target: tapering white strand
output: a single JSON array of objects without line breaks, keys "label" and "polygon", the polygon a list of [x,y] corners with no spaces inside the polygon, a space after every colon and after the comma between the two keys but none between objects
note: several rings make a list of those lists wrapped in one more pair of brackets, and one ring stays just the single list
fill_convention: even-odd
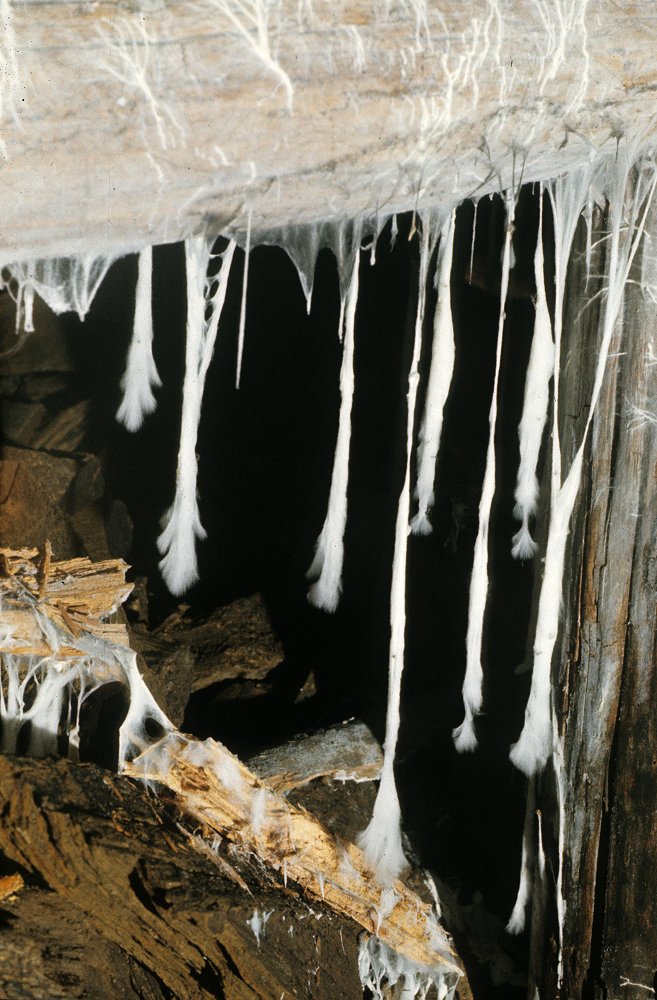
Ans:
[{"label": "tapering white strand", "polygon": [[469,284],[471,284],[472,280],[474,260],[474,255],[476,240],[476,234],[478,214],[478,201],[474,201],[474,209],[472,227],[470,252],[469,265]]},{"label": "tapering white strand", "polygon": [[[551,664],[558,631],[566,543],[572,514],[579,487],[585,446],[601,390],[614,327],[621,308],[625,284],[644,229],[646,215],[654,194],[657,178],[654,167],[650,176],[640,169],[629,206],[626,197],[628,176],[635,160],[619,156],[605,185],[609,203],[610,232],[609,243],[608,286],[600,347],[588,416],[581,442],[565,479],[561,485],[561,456],[558,428],[558,394],[561,318],[555,310],[555,377],[553,381],[553,437],[551,483],[551,507],[542,586],[539,601],[534,647],[532,681],[522,731],[510,754],[511,761],[528,776],[541,772],[553,751],[558,735],[555,731],[551,699]],[[567,245],[559,240],[569,228],[573,232],[578,218],[585,205],[586,192],[580,192],[579,206],[566,179],[561,179],[550,187],[555,224],[555,272],[565,288],[565,267],[572,238]],[[556,284],[556,307],[563,308],[563,288]],[[629,208],[629,219],[623,214]]]},{"label": "tapering white strand", "polygon": [[[0,667],[1,688],[6,689],[6,699],[3,690],[0,696],[0,719],[2,723],[0,750],[5,753],[16,753],[19,733],[25,724],[31,723],[27,754],[34,757],[42,757],[57,753],[58,733],[65,695],[73,679],[78,678],[79,670],[78,666],[66,667],[51,657],[17,657],[4,653]],[[30,686],[35,689],[28,708],[26,694]]]},{"label": "tapering white strand", "polygon": [[594,201],[592,192],[590,190],[585,212],[586,232],[586,247],[585,252],[586,274],[586,288],[590,280],[591,270],[592,242],[593,214],[593,203]]},{"label": "tapering white strand", "polygon": [[[34,309],[36,271],[36,261],[30,261],[20,267],[15,268],[16,274],[12,275],[17,282],[18,287],[15,297],[16,308],[15,313],[15,330],[17,337],[21,332],[21,326],[24,333],[34,333],[34,321],[33,317]],[[0,289],[5,289],[14,297],[9,283],[0,281]]]},{"label": "tapering white strand", "polygon": [[478,746],[473,717],[481,710],[482,700],[483,671],[481,661],[484,617],[488,591],[488,542],[490,515],[495,488],[496,467],[495,456],[495,436],[498,402],[498,388],[501,362],[505,311],[511,259],[513,224],[515,212],[515,201],[512,193],[507,193],[507,221],[502,263],[502,273],[494,382],[489,414],[489,433],[485,470],[478,515],[479,521],[470,583],[468,623],[466,639],[466,667],[462,691],[465,713],[463,722],[453,730],[454,745],[459,752],[472,751]]},{"label": "tapering white strand", "polygon": [[[163,557],[159,564],[164,579],[172,594],[181,594],[198,579],[196,540],[205,538],[206,533],[201,523],[197,499],[197,464],[196,446],[205,379],[214,348],[219,320],[225,299],[228,278],[236,244],[232,240],[222,255],[222,267],[216,278],[208,281],[207,275],[212,243],[204,236],[189,238],[185,243],[187,290],[186,353],[181,428],[174,502],[162,519],[163,530],[158,539],[158,548]],[[218,284],[214,296],[209,297],[209,289],[215,280]],[[210,309],[210,317],[206,320],[206,308]]]},{"label": "tapering white strand", "polygon": [[249,208],[247,220],[247,224],[243,278],[238,340],[238,344],[236,374],[236,389],[240,389],[241,379],[241,373],[243,357],[245,332],[247,297],[248,281],[251,246],[251,234],[252,212]]},{"label": "tapering white strand", "polygon": [[35,292],[34,285],[28,281],[23,290],[23,329],[25,333],[30,333],[34,332],[34,308]]},{"label": "tapering white strand", "polygon": [[138,274],[136,288],[133,334],[127,360],[126,369],[120,384],[124,392],[116,417],[129,431],[137,431],[141,426],[145,416],[153,412],[157,406],[153,389],[162,386],[153,355],[152,284],[152,247],[147,247],[140,252],[138,262]]},{"label": "tapering white strand", "polygon": [[544,428],[547,420],[549,401],[549,383],[554,371],[554,344],[552,338],[552,328],[545,289],[543,245],[543,197],[541,193],[538,234],[534,262],[536,289],[536,299],[534,332],[526,376],[523,411],[519,427],[520,458],[515,495],[514,516],[522,522],[519,530],[513,537],[512,554],[516,559],[530,559],[538,548],[529,530],[529,520],[535,513],[539,491],[539,485],[536,473]]},{"label": "tapering white strand", "polygon": [[351,417],[354,388],[354,333],[356,308],[358,296],[360,253],[356,246],[351,277],[347,290],[341,293],[339,328],[343,349],[340,377],[340,390],[341,398],[336,445],[327,513],[322,530],[316,542],[314,558],[307,574],[308,578],[315,580],[308,593],[308,599],[315,606],[331,613],[337,608],[342,588],[342,573],[344,550],[344,537],[347,515],[347,501],[351,428]]},{"label": "tapering white strand", "polygon": [[519,887],[512,913],[506,927],[508,933],[514,935],[522,933],[525,927],[527,904],[531,898],[533,886],[533,871],[536,858],[535,807],[535,779],[529,779],[523,834],[521,864]]},{"label": "tapering white strand", "polygon": [[552,703],[552,723],[553,733],[557,735],[553,747],[553,762],[555,777],[558,819],[558,866],[556,890],[557,923],[558,929],[558,951],[557,972],[558,984],[560,987],[563,979],[564,935],[567,903],[563,890],[566,831],[566,816],[565,812],[567,779],[565,770],[563,748],[563,742],[558,736],[558,728],[554,704]]},{"label": "tapering white strand", "polygon": [[400,493],[396,520],[390,607],[391,636],[389,654],[389,676],[384,759],[380,783],[371,821],[359,837],[358,842],[381,882],[388,885],[407,865],[401,841],[401,815],[394,775],[394,761],[399,730],[401,683],[404,661],[406,613],[406,572],[410,503],[410,468],[417,390],[419,379],[418,369],[425,309],[427,271],[435,240],[431,223],[428,218],[422,230],[418,299],[413,350],[408,379],[407,405],[406,465],[404,482]]},{"label": "tapering white strand", "polygon": [[393,214],[391,222],[390,243],[391,252],[395,245],[398,233],[398,224],[397,215]]},{"label": "tapering white strand", "polygon": [[455,221],[454,209],[442,229],[435,281],[438,299],[435,311],[431,362],[423,420],[420,432],[416,494],[418,501],[418,511],[411,524],[412,533],[424,535],[431,533],[432,527],[428,516],[434,502],[434,480],[442,430],[444,408],[450,389],[454,367],[455,351],[450,289]]}]

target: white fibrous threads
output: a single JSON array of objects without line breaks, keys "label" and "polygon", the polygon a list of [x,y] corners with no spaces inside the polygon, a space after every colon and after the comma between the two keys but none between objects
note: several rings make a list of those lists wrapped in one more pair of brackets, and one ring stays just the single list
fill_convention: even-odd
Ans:
[{"label": "white fibrous threads", "polygon": [[[0,753],[16,754],[19,734],[28,756],[40,757],[59,754],[60,729],[65,719],[64,736],[68,738],[68,758],[77,760],[79,741],[80,708],[87,697],[105,683],[115,682],[123,685],[129,694],[129,709],[119,731],[119,770],[133,757],[172,732],[172,726],[148,690],[137,668],[135,651],[84,633],[77,637],[65,633],[41,612],[29,593],[23,601],[35,614],[51,652],[49,656],[16,655],[3,651],[0,657]],[[61,644],[76,650],[79,655],[66,659],[58,659]],[[148,733],[146,724],[149,720],[155,725]],[[17,604],[24,599],[20,594]]]},{"label": "white fibrous threads", "polygon": [[535,553],[537,546],[530,533],[529,520],[535,514],[539,491],[539,485],[536,473],[543,434],[549,408],[549,383],[554,371],[554,344],[552,338],[552,329],[545,288],[542,234],[543,230],[543,194],[540,203],[539,227],[534,262],[536,293],[534,332],[526,377],[523,412],[519,427],[520,459],[515,496],[514,516],[521,521],[521,527],[513,537],[512,551],[513,557],[524,560],[531,558]]},{"label": "white fibrous threads", "polygon": [[481,660],[484,618],[488,592],[488,541],[491,509],[495,490],[496,469],[495,452],[495,436],[498,402],[498,388],[501,362],[505,311],[512,251],[512,240],[515,203],[513,194],[509,193],[506,200],[507,220],[502,262],[502,271],[495,368],[492,398],[489,411],[489,434],[485,470],[478,515],[478,532],[476,537],[470,585],[468,621],[466,640],[466,668],[462,691],[465,714],[463,722],[453,730],[454,745],[459,752],[473,751],[477,746],[477,738],[474,725],[474,719],[481,709],[483,698],[483,672]]},{"label": "white fibrous threads", "polygon": [[444,407],[449,393],[454,368],[455,350],[450,288],[455,220],[455,211],[452,211],[442,231],[436,273],[436,287],[438,298],[435,312],[431,362],[423,420],[420,431],[417,462],[418,466],[416,493],[418,501],[418,511],[411,524],[411,529],[415,534],[425,535],[430,533],[432,528],[428,515],[434,503],[434,478],[442,431]]},{"label": "white fibrous threads", "polygon": [[[164,580],[172,593],[178,595],[187,590],[198,579],[196,540],[206,537],[200,519],[197,497],[197,464],[196,446],[205,379],[212,356],[220,317],[225,299],[228,279],[236,243],[231,240],[221,256],[221,269],[214,279],[207,277],[212,241],[202,235],[185,241],[187,292],[186,349],[181,428],[174,503],[163,517],[163,529],[158,539],[158,549],[163,557],[159,564]],[[210,294],[214,284],[217,288]]]},{"label": "white fibrous threads", "polygon": [[240,389],[245,333],[248,281],[251,246],[251,230],[252,214],[250,209],[248,215],[245,249],[245,254],[243,275],[241,305],[238,338],[236,373],[236,389]]},{"label": "white fibrous threads", "polygon": [[270,12],[277,8],[267,0],[210,0],[210,5],[214,7],[220,17],[225,17],[235,29],[236,37],[241,37],[249,46],[255,58],[261,63],[262,67],[278,81],[278,87],[282,87],[285,93],[287,110],[291,113],[294,93],[294,89],[291,79],[278,61],[276,55],[276,28],[270,24]]},{"label": "white fibrous threads", "polygon": [[552,438],[550,516],[533,651],[532,683],[526,709],[524,726],[518,741],[512,748],[509,759],[529,777],[543,769],[552,751],[553,734],[551,706],[551,661],[558,630],[564,558],[570,517],[576,496],[581,468],[581,451],[577,456],[563,485],[561,479],[561,453],[559,433],[559,379],[564,298],[567,266],[577,222],[588,200],[591,181],[590,167],[555,180],[548,188],[552,205],[555,247],[554,369],[552,411]]},{"label": "white fibrous threads", "polygon": [[358,298],[360,253],[357,243],[355,251],[351,276],[346,293],[341,292],[340,320],[340,335],[343,342],[343,351],[340,374],[340,407],[337,438],[327,512],[324,524],[316,543],[314,558],[307,575],[315,581],[308,591],[308,599],[315,606],[329,612],[335,611],[341,594],[344,547],[344,537],[347,515],[347,501],[351,428],[351,417],[354,388],[354,334],[356,307]]},{"label": "white fibrous threads", "polygon": [[536,856],[535,837],[535,794],[534,779],[530,779],[528,786],[525,818],[523,833],[521,864],[519,887],[512,913],[506,927],[508,933],[514,935],[521,934],[525,927],[527,904],[531,898],[533,886],[533,869]]},{"label": "white fibrous threads", "polygon": [[[40,757],[58,754],[58,733],[65,698],[68,699],[68,689],[79,673],[77,669],[56,661],[54,657],[39,657],[14,656],[3,652],[0,674],[0,719],[1,723],[0,748],[1,753],[15,754],[17,750],[17,739],[21,730],[26,724],[30,724],[29,738],[26,751],[29,756]],[[26,697],[31,687],[35,691],[32,698]]]},{"label": "white fibrous threads", "polygon": [[582,438],[567,475],[562,484],[561,453],[558,426],[558,380],[563,302],[567,261],[577,220],[588,202],[588,188],[591,178],[580,171],[554,182],[549,189],[553,207],[555,239],[555,376],[553,382],[553,414],[550,519],[534,644],[532,679],[523,728],[518,741],[512,748],[510,757],[515,766],[530,777],[543,769],[560,738],[554,727],[554,713],[552,709],[551,664],[558,633],[566,545],[572,513],[579,488],[585,447],[602,386],[612,336],[621,308],[626,281],[644,230],[645,220],[657,183],[657,170],[638,164],[633,190],[628,192],[628,176],[636,161],[625,148],[611,165],[604,165],[609,174],[603,177],[603,188],[609,200],[609,222],[608,285],[600,345],[588,415]]},{"label": "white fibrous threads", "polygon": [[152,413],[156,407],[156,400],[152,390],[161,386],[161,382],[154,360],[152,346],[153,340],[152,299],[152,247],[147,247],[139,253],[135,305],[133,334],[128,354],[126,368],[121,383],[123,398],[115,418],[130,431],[135,432],[140,428],[146,415]]},{"label": "white fibrous threads", "polygon": [[[34,333],[34,311],[35,289],[34,283],[35,277],[36,262],[30,261],[25,265],[23,278],[19,281],[18,288],[15,298],[16,305],[15,318],[15,330],[18,336],[21,331],[21,326],[24,333]],[[9,286],[5,286],[10,293]]]},{"label": "white fibrous threads", "polygon": [[423,221],[421,242],[418,299],[412,356],[408,379],[407,405],[406,464],[404,482],[400,493],[396,520],[390,605],[391,636],[389,654],[389,675],[384,759],[380,783],[371,821],[358,840],[367,860],[383,884],[389,884],[408,866],[401,843],[401,814],[394,776],[394,762],[400,722],[400,698],[405,649],[406,605],[406,573],[410,502],[410,476],[415,407],[419,377],[418,367],[420,355],[425,308],[428,264],[435,244],[433,221],[430,217]]},{"label": "white fibrous threads", "polygon": [[261,938],[265,936],[265,927],[270,917],[274,911],[262,911],[255,909],[252,917],[245,922],[251,929],[256,939],[258,948],[260,947]]},{"label": "white fibrous threads", "polygon": [[33,319],[35,293],[34,286],[28,282],[23,291],[23,328],[25,333],[29,333],[34,332],[34,317]]},{"label": "white fibrous threads", "polygon": [[404,1000],[422,1000],[429,995],[434,996],[439,1000],[454,1000],[460,976],[450,960],[448,943],[437,923],[438,936],[435,942],[437,952],[445,954],[445,965],[438,964],[433,968],[416,964],[410,959],[396,952],[374,935],[360,934],[358,949],[358,967],[361,984],[375,1000],[389,1000],[392,996]]},{"label": "white fibrous threads", "polygon": [[21,263],[14,263],[7,265],[6,269],[10,277],[16,281],[20,289],[29,286],[48,306],[57,315],[70,311],[76,312],[81,320],[85,319],[95,295],[107,272],[116,257],[112,256],[102,257],[88,253],[82,256],[39,259]]}]

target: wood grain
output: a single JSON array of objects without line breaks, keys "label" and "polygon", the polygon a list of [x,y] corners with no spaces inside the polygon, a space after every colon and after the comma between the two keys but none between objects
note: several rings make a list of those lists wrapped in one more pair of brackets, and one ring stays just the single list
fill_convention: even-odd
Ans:
[{"label": "wood grain", "polygon": [[[310,222],[451,204],[516,181],[550,177],[588,159],[592,148],[613,150],[619,134],[655,138],[657,116],[652,52],[656,26],[654,7],[648,0],[591,0],[587,3],[539,4],[526,0],[473,0],[469,3],[384,3],[380,0],[344,0],[338,4],[298,2],[256,5],[255,0],[173,0],[168,4],[131,0],[32,2],[8,1],[9,18],[0,51],[6,66],[0,132],[4,154],[0,192],[0,262],[89,252],[111,256],[150,244],[176,241],[206,226],[215,232],[245,231],[248,210],[260,239],[269,231]],[[268,11],[268,23],[254,20],[255,7]]]}]

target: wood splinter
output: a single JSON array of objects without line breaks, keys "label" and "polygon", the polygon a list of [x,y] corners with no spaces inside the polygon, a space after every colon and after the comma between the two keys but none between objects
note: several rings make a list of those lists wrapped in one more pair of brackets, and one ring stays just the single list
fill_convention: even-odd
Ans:
[{"label": "wood splinter", "polygon": [[125,766],[125,774],[162,785],[172,792],[179,809],[247,853],[255,856],[281,876],[281,890],[292,880],[306,896],[323,903],[351,919],[412,963],[430,969],[441,969],[463,979],[459,986],[460,996],[468,996],[463,966],[448,935],[438,924],[431,905],[424,902],[399,879],[384,888],[366,864],[361,850],[349,842],[340,842],[303,808],[291,804],[284,796],[271,789],[222,745],[210,739],[203,742],[192,741],[174,731]]}]

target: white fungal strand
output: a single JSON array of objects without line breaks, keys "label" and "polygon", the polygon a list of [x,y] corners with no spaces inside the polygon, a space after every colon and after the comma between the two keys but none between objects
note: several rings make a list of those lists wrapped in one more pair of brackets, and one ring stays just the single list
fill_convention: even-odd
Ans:
[{"label": "white fungal strand", "polygon": [[514,935],[521,934],[525,927],[527,905],[531,898],[533,886],[533,871],[536,860],[535,825],[535,794],[534,779],[530,779],[528,787],[525,818],[524,822],[522,848],[520,879],[518,891],[512,913],[506,927],[507,933]]},{"label": "white fungal strand", "polygon": [[156,409],[156,400],[152,390],[161,386],[161,382],[154,360],[152,346],[153,338],[152,301],[152,247],[147,247],[139,253],[134,317],[133,334],[128,354],[126,369],[120,384],[123,391],[123,399],[115,417],[130,431],[137,431],[141,426],[145,417]]},{"label": "white fungal strand", "polygon": [[[354,334],[356,307],[358,298],[360,254],[359,237],[355,249],[351,277],[346,293],[341,291],[340,316],[339,322],[340,337],[343,341],[343,351],[340,375],[340,390],[341,398],[336,445],[327,513],[322,530],[317,540],[313,561],[307,573],[308,578],[315,580],[308,593],[308,599],[315,606],[331,613],[337,608],[342,588],[342,573],[344,550],[344,537],[347,515],[347,502],[352,405],[354,390]],[[342,333],[344,321],[344,338]]]},{"label": "white fungal strand", "polygon": [[479,520],[470,585],[468,623],[466,639],[466,668],[462,692],[465,712],[464,721],[452,731],[456,749],[460,752],[472,751],[478,746],[474,723],[474,717],[481,709],[483,698],[483,671],[481,661],[484,618],[488,591],[488,543],[490,516],[495,487],[496,468],[495,455],[495,437],[498,403],[498,387],[501,363],[506,301],[511,261],[513,226],[515,211],[515,200],[510,192],[507,196],[507,221],[502,263],[502,274],[494,382],[489,414],[489,434],[484,477],[479,508]]},{"label": "white fungal strand", "polygon": [[248,281],[251,247],[251,231],[252,213],[249,209],[248,216],[245,249],[245,254],[243,276],[241,305],[238,338],[237,360],[236,371],[236,389],[240,389],[245,334],[246,314]]},{"label": "white fungal strand", "polygon": [[[171,592],[177,595],[188,589],[198,579],[196,540],[205,538],[206,533],[201,523],[197,499],[197,464],[196,446],[205,380],[215,343],[219,319],[225,299],[227,282],[236,244],[232,240],[222,255],[222,267],[216,278],[209,283],[207,273],[212,243],[204,236],[190,238],[185,243],[187,287],[186,353],[181,428],[174,502],[162,519],[163,530],[158,539],[158,548],[163,557],[159,565],[165,581]],[[215,281],[218,286],[213,296],[209,296],[210,287]],[[211,315],[206,320],[206,307]]]},{"label": "white fungal strand", "polygon": [[384,760],[379,788],[370,823],[360,835],[358,842],[381,882],[387,884],[400,874],[407,865],[401,842],[401,815],[393,769],[400,722],[400,700],[405,648],[406,604],[406,573],[410,502],[410,469],[416,401],[419,378],[418,368],[424,319],[427,275],[429,261],[435,244],[433,220],[429,218],[423,226],[420,257],[418,301],[416,316],[413,350],[408,379],[407,402],[406,464],[404,482],[400,493],[396,520],[390,605],[391,635],[389,653],[389,675]]},{"label": "white fungal strand", "polygon": [[[582,439],[565,480],[561,485],[561,452],[559,440],[558,373],[559,367],[561,319],[555,311],[555,376],[553,382],[553,437],[551,483],[551,508],[543,580],[540,593],[534,647],[532,681],[522,731],[510,754],[511,761],[527,775],[536,774],[544,768],[559,738],[553,724],[551,669],[553,652],[557,640],[566,544],[572,513],[579,488],[585,447],[602,386],[613,331],[621,308],[626,281],[644,230],[645,220],[657,183],[657,171],[652,167],[649,174],[639,165],[633,193],[627,198],[629,172],[635,162],[624,153],[613,164],[604,186],[609,199],[609,223],[608,287],[602,330],[602,335],[588,415]],[[554,183],[552,195],[555,230],[555,264],[559,262],[565,243],[558,242],[564,231],[574,233],[576,221],[586,204],[587,192],[581,190],[576,176],[570,184],[578,189],[579,199],[574,198],[567,178]],[[565,286],[565,256],[556,272]],[[563,289],[556,286],[556,302],[563,304]]]},{"label": "white fungal strand", "polygon": [[543,245],[543,199],[542,194],[540,200],[539,227],[534,262],[536,289],[536,299],[534,332],[526,376],[523,411],[519,427],[520,458],[515,495],[514,516],[521,521],[521,527],[513,537],[512,554],[514,558],[529,559],[535,553],[537,546],[529,531],[529,518],[535,514],[539,491],[539,485],[536,473],[544,428],[546,424],[549,404],[549,383],[554,371],[554,344],[552,338],[552,328],[545,289]]},{"label": "white fungal strand", "polygon": [[454,368],[455,350],[450,288],[455,222],[455,212],[453,209],[442,231],[436,273],[436,288],[439,295],[435,312],[431,362],[424,413],[420,434],[416,493],[418,501],[418,511],[411,524],[411,531],[424,536],[433,530],[428,516],[434,502],[434,478],[442,431],[444,407],[449,393]]}]

